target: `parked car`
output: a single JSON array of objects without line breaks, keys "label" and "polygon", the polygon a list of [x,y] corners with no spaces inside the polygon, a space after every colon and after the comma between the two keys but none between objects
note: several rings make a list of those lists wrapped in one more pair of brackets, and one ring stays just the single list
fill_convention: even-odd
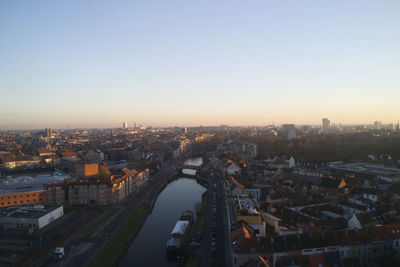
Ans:
[{"label": "parked car", "polygon": [[216,250],[216,243],[217,242],[213,241],[211,243],[211,249],[214,253]]},{"label": "parked car", "polygon": [[196,241],[192,241],[190,244],[190,246],[195,247],[199,247],[200,246],[200,242]]}]

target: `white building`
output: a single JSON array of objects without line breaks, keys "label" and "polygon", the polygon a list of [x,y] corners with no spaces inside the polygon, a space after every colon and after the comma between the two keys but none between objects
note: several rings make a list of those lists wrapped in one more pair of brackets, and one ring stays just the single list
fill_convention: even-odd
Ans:
[{"label": "white building", "polygon": [[0,225],[4,228],[33,228],[36,230],[43,228],[57,219],[63,216],[63,206],[51,206],[35,205],[33,206],[29,206],[9,207],[0,209]]}]

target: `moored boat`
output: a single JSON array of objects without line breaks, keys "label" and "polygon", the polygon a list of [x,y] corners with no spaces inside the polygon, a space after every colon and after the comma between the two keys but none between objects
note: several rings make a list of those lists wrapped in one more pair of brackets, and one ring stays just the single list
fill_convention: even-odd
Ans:
[{"label": "moored boat", "polygon": [[177,222],[172,231],[166,245],[167,251],[168,253],[178,255],[181,253],[182,245],[184,242],[186,238],[192,227],[194,218],[194,213],[191,211],[186,211],[184,212],[183,212],[180,218]]}]

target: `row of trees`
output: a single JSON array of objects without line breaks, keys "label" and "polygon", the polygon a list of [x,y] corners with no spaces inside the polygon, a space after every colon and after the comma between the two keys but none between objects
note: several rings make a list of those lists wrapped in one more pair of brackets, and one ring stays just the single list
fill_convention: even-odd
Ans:
[{"label": "row of trees", "polygon": [[390,155],[394,159],[400,159],[400,138],[392,137],[380,137],[352,134],[354,135],[322,135],[302,138],[290,141],[284,139],[265,137],[259,137],[254,140],[258,146],[258,155],[262,157],[278,155],[289,155],[293,156],[300,161],[331,161],[342,160],[346,161],[355,160],[366,160],[371,154],[378,158],[382,155],[385,158]]},{"label": "row of trees", "polygon": [[308,161],[317,162],[336,161],[367,160],[369,155],[373,155],[379,159],[381,154],[385,160],[390,155],[392,159],[400,159],[400,135],[384,136],[375,136],[368,133],[343,134],[337,135],[333,134],[317,135],[312,135],[288,141],[287,138],[264,135],[258,136],[253,136],[237,133],[216,135],[212,138],[203,142],[198,142],[191,145],[192,153],[202,154],[215,150],[217,144],[223,142],[228,139],[247,141],[257,144],[259,158],[287,155],[295,157],[297,161]]}]

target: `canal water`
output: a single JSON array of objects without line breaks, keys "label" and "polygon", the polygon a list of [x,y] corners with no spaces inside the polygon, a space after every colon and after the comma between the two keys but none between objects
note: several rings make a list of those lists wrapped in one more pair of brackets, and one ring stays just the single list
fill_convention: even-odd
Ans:
[{"label": "canal water", "polygon": [[152,212],[148,217],[144,225],[120,263],[119,267],[164,266],[180,266],[179,263],[168,260],[166,256],[166,243],[172,230],[183,211],[188,210],[194,211],[195,205],[201,202],[201,195],[206,189],[195,181],[195,179],[187,178],[180,178],[167,185],[163,191],[159,195],[156,201]]}]

